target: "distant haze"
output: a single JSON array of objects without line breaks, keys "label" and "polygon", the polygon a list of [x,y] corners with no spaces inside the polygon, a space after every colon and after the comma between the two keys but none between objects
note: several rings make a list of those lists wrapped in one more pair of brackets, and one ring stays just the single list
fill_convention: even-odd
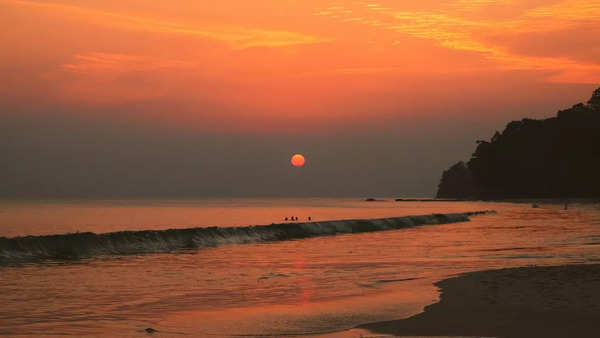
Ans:
[{"label": "distant haze", "polygon": [[[369,196],[433,196],[443,169],[460,159],[468,159],[478,139],[487,139],[513,119],[551,117],[557,110],[587,100],[600,81],[600,52],[596,46],[600,28],[600,1],[444,1],[343,1],[313,0],[291,3],[271,0],[202,2],[194,1],[50,1],[0,0],[0,198],[92,197]],[[295,152],[306,155],[307,165],[294,169],[288,160]]]}]

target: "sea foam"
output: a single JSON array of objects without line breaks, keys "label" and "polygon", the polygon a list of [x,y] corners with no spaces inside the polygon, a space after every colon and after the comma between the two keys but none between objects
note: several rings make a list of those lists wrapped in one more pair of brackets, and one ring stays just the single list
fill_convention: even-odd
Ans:
[{"label": "sea foam", "polygon": [[300,223],[288,223],[257,226],[233,227],[209,227],[162,230],[126,231],[98,234],[90,232],[39,236],[29,236],[9,238],[0,237],[0,265],[12,265],[41,262],[52,260],[70,260],[95,257],[95,256],[161,253],[198,249],[222,245],[282,241],[340,234],[349,234],[399,229],[417,226],[441,224],[469,221],[469,216],[489,213],[493,211],[471,212],[447,214],[437,214],[388,218],[327,221]]}]

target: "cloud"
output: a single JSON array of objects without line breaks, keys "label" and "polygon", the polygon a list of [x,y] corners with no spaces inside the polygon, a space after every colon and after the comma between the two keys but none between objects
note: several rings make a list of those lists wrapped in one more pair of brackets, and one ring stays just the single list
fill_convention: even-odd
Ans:
[{"label": "cloud", "polygon": [[[498,70],[533,70],[550,72],[549,81],[562,81],[572,83],[600,83],[600,59],[580,58],[577,50],[556,52],[548,49],[543,53],[524,53],[522,48],[513,48],[520,43],[511,38],[511,45],[505,44],[504,36],[530,36],[534,34],[543,34],[551,39],[554,34],[558,34],[567,29],[576,29],[583,26],[600,26],[600,0],[584,0],[562,1],[548,5],[542,5],[525,1],[503,0],[457,0],[439,6],[435,9],[419,10],[404,10],[386,7],[376,3],[359,3],[319,12],[320,15],[360,24],[410,37],[435,41],[441,46],[448,49],[477,53],[483,58],[495,62]],[[501,5],[515,10],[509,18],[496,19],[481,15],[475,15],[471,12],[494,8]],[[579,32],[587,36],[588,40],[597,38],[593,31],[583,29]],[[348,9],[352,10],[351,14],[343,15]],[[593,45],[589,45],[589,50],[593,49]]]},{"label": "cloud", "polygon": [[566,0],[551,5],[538,7],[528,11],[525,16],[532,18],[540,18],[558,20],[564,23],[566,22],[575,23],[581,21],[600,21],[600,1],[596,0]]},{"label": "cloud", "polygon": [[164,96],[168,88],[164,80],[168,73],[189,71],[195,67],[193,63],[177,60],[138,55],[134,55],[94,52],[94,53],[74,55],[72,61],[62,65],[57,72],[49,73],[45,75],[47,79],[53,81],[56,85],[54,92],[57,98],[64,102],[82,102],[98,104],[132,102],[154,99]]},{"label": "cloud", "polygon": [[146,32],[183,35],[216,40],[224,43],[232,49],[244,49],[254,47],[276,47],[311,44],[322,43],[328,41],[326,38],[294,32],[283,30],[273,30],[249,27],[244,27],[232,25],[217,25],[213,24],[199,25],[191,25],[157,19],[143,16],[124,14],[52,2],[39,2],[23,0],[2,0],[10,4],[52,11],[57,13],[71,16],[75,15],[90,22],[107,26]]},{"label": "cloud", "polygon": [[184,68],[193,66],[191,63],[178,60],[168,60],[146,56],[96,52],[88,54],[79,54],[74,56],[74,62],[65,64],[61,67],[65,70],[74,73],[84,73],[88,74],[93,73],[100,75],[116,75],[128,71],[154,71],[163,69]]},{"label": "cloud", "polygon": [[460,12],[473,12],[492,5],[507,5],[514,4],[516,0],[457,0],[447,4],[447,7],[453,8]]}]

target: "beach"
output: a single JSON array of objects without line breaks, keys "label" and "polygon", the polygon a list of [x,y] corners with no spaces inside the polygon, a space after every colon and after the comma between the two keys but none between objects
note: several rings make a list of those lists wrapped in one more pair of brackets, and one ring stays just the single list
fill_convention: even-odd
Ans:
[{"label": "beach", "polygon": [[597,337],[600,314],[600,264],[592,265],[569,265],[545,267],[528,267],[472,272],[438,282],[436,286],[440,288],[441,294],[440,301],[425,308],[424,312],[407,319],[375,323],[359,326],[374,333],[401,336],[472,336],[495,337]]}]

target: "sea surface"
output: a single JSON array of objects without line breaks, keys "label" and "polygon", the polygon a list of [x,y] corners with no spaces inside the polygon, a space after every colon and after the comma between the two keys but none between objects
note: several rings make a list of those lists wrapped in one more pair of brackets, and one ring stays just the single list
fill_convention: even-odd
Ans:
[{"label": "sea surface", "polygon": [[316,199],[195,199],[173,200],[0,201],[0,236],[7,237],[85,232],[104,233],[127,230],[157,230],[196,227],[266,225],[285,222],[284,217],[298,216],[298,223],[332,220],[366,219],[493,210],[497,213],[472,216],[468,222],[415,226],[394,230],[323,236],[302,239],[215,245],[166,253],[97,256],[83,259],[59,259],[0,266],[0,334],[102,336],[145,336],[144,329],[151,327],[163,336],[200,336],[359,335],[350,328],[363,323],[404,318],[420,312],[425,306],[438,301],[438,291],[431,283],[463,272],[518,266],[594,263],[600,261],[600,209],[597,204],[571,204],[566,211],[562,205],[542,204],[536,209],[529,204],[480,202],[396,202],[392,199],[369,203],[360,199]]}]

